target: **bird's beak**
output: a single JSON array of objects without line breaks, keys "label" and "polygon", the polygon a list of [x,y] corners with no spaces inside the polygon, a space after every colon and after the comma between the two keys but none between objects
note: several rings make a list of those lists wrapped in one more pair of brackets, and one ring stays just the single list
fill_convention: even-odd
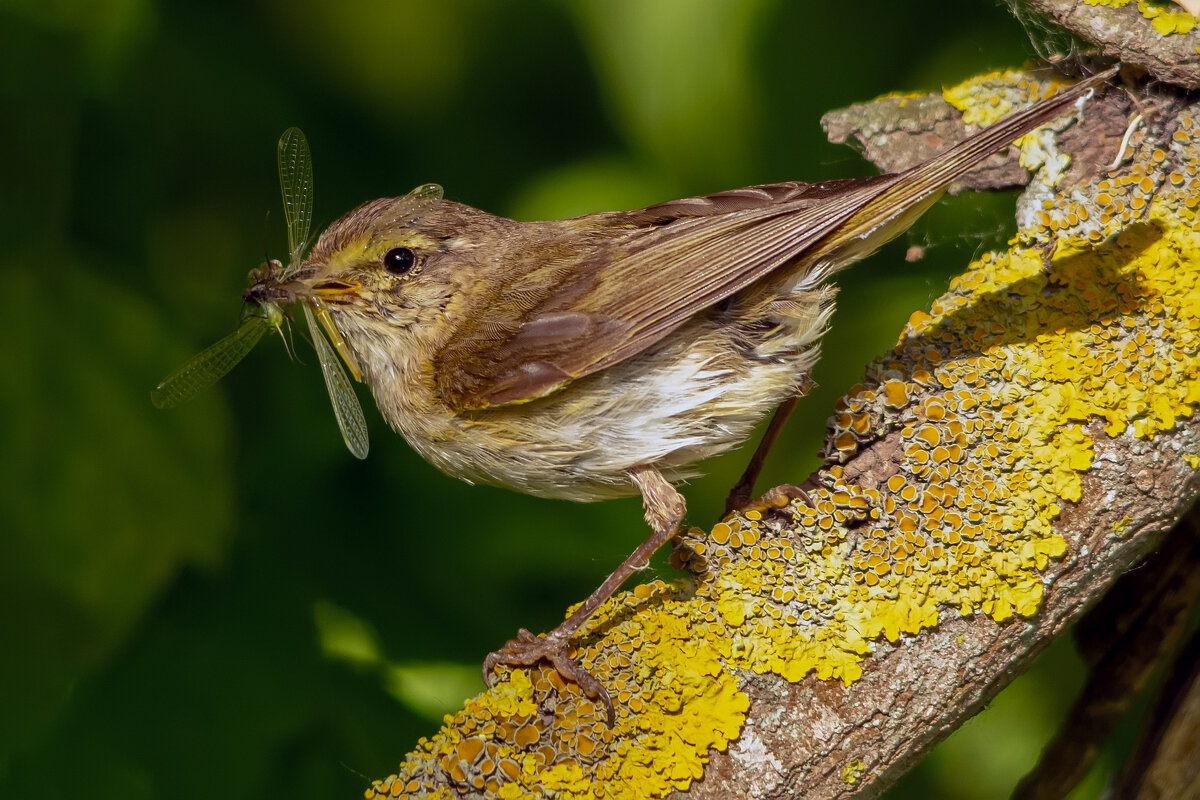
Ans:
[{"label": "bird's beak", "polygon": [[356,282],[337,280],[327,280],[317,282],[311,285],[311,291],[323,301],[335,304],[344,303],[347,296],[357,294],[361,289],[361,285]]}]

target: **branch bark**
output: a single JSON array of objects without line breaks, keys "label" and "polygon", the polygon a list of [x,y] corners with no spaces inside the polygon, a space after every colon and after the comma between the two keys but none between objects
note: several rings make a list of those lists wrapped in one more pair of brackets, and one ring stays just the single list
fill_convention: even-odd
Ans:
[{"label": "branch bark", "polygon": [[1167,4],[1145,5],[1135,2],[1121,6],[1089,3],[1084,0],[1023,0],[1026,4],[1053,24],[1066,29],[1098,48],[1103,54],[1131,67],[1140,69],[1160,80],[1188,89],[1200,89],[1200,28],[1196,28],[1196,19],[1181,9]]}]

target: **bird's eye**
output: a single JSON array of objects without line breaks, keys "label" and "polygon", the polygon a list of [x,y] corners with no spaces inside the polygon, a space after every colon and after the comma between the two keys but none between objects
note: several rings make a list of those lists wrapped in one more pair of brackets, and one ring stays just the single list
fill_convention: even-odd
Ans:
[{"label": "bird's eye", "polygon": [[407,247],[398,247],[388,250],[383,259],[383,266],[390,274],[401,276],[410,272],[418,260],[413,250]]}]

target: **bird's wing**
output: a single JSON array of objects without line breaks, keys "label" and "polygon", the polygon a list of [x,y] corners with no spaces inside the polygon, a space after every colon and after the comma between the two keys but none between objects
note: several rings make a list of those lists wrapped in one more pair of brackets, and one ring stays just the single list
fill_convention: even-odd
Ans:
[{"label": "bird's wing", "polygon": [[754,187],[670,202],[636,211],[604,216],[605,234],[574,231],[581,248],[553,256],[513,282],[503,303],[507,310],[526,304],[512,324],[475,320],[442,348],[435,368],[444,398],[458,409],[478,409],[532,400],[549,394],[567,383],[617,363],[653,345],[698,312],[717,303],[799,257],[899,177],[892,175],[815,184],[791,183]]},{"label": "bird's wing", "polygon": [[[443,397],[457,409],[480,409],[536,399],[645,350],[695,315],[790,263],[799,271],[820,268],[824,274],[863,256],[904,230],[950,183],[1011,142],[1057,116],[1116,73],[1115,68],[1096,75],[1014,113],[917,166],[898,174],[814,184],[792,183],[766,185],[666,203],[641,210],[595,217],[607,232],[589,239],[585,223],[568,238],[581,242],[578,252],[565,243],[562,257],[537,266],[510,289],[522,305],[516,320],[488,330],[486,341],[468,333],[447,343],[435,365]],[[627,231],[622,237],[610,236],[613,227]]]}]

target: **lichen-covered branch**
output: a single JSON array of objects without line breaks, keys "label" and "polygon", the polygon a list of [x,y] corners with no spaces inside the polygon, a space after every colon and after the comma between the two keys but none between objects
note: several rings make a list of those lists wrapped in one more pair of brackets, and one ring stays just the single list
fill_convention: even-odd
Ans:
[{"label": "lichen-covered branch", "polygon": [[1156,79],[1189,89],[1200,89],[1200,33],[1196,18],[1173,3],[1150,0],[1009,0],[1026,4],[1055,25],[1065,28],[1100,50],[1103,54],[1132,67],[1146,71]]},{"label": "lichen-covered branch", "polygon": [[[1154,548],[1200,490],[1200,254],[1200,113],[1185,100],[1163,90],[1137,101],[1158,111],[1128,137],[1126,152],[1113,167],[1135,105],[1126,92],[1112,91],[1085,104],[1081,115],[1026,139],[1020,158],[1037,175],[1019,205],[1019,233],[1010,250],[981,257],[926,311],[914,314],[894,350],[877,360],[838,404],[827,442],[827,465],[807,481],[808,497],[767,512],[733,516],[706,532],[693,529],[678,537],[676,559],[688,577],[640,586],[613,599],[578,638],[580,660],[611,690],[619,715],[610,729],[603,711],[550,668],[514,669],[409,754],[396,774],[374,784],[367,797],[655,797],[874,797],[999,691],[1119,576]],[[947,91],[946,100],[982,122],[1049,88],[1032,75],[1006,73]]]}]

